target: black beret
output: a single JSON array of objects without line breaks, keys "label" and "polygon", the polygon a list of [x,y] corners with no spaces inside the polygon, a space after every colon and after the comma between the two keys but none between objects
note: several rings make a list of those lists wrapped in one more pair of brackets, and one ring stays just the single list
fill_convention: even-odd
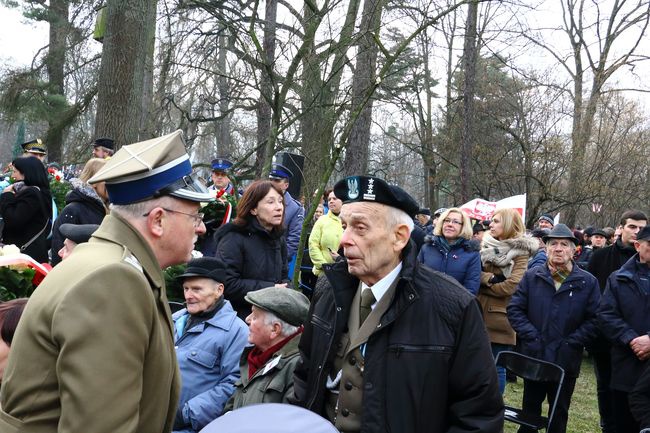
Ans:
[{"label": "black beret", "polygon": [[94,141],[93,146],[94,147],[100,146],[109,149],[114,150],[114,140],[109,138],[99,138]]},{"label": "black beret", "polygon": [[181,279],[192,277],[199,277],[210,278],[217,282],[223,283],[227,267],[223,261],[214,257],[203,257],[190,260],[184,273],[175,277]]},{"label": "black beret", "polygon": [[363,201],[381,203],[402,210],[407,213],[410,217],[414,217],[420,210],[418,203],[406,192],[398,186],[390,185],[382,179],[369,176],[352,176],[341,180],[335,184],[334,189],[335,196],[346,203]]},{"label": "black beret", "polygon": [[69,239],[77,244],[87,242],[92,235],[97,229],[100,226],[96,224],[75,224],[68,223],[60,225],[59,229],[61,233],[65,238]]},{"label": "black beret", "polygon": [[431,214],[431,213],[430,209],[426,208],[421,208],[420,210],[419,208],[418,214],[426,215],[430,216]]},{"label": "black beret", "polygon": [[245,300],[251,304],[276,315],[277,317],[293,326],[300,326],[307,318],[309,307],[309,299],[299,291],[287,288],[273,286],[259,290],[248,292],[245,296]]}]

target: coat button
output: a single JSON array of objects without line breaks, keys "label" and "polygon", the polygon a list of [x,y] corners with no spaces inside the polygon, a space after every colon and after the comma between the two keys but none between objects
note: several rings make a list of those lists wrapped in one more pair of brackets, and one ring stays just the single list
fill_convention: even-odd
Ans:
[{"label": "coat button", "polygon": [[356,357],[352,356],[349,360],[349,364],[355,366],[357,362]]},{"label": "coat button", "polygon": [[341,414],[344,418],[345,417],[349,416],[349,410],[346,408],[345,408],[341,410]]},{"label": "coat button", "polygon": [[193,351],[189,354],[192,356],[196,356],[197,352],[195,351]]},{"label": "coat button", "polygon": [[351,382],[347,381],[344,385],[344,388],[349,391],[352,390],[353,386]]},{"label": "coat button", "polygon": [[364,388],[367,390],[371,390],[373,388],[373,384],[371,382],[367,382],[364,384]]}]

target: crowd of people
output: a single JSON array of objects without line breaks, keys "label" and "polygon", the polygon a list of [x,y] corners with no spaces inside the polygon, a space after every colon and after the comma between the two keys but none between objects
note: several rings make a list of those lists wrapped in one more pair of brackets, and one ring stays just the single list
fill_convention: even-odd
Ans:
[{"label": "crowd of people", "polygon": [[[489,220],[473,222],[460,207],[426,210],[401,188],[376,177],[361,175],[344,178],[324,192],[317,215],[308,228],[308,266],[302,270],[313,278],[304,294],[290,287],[305,213],[302,204],[288,193],[293,171],[275,162],[269,176],[238,190],[230,178],[233,162],[221,156],[212,161],[212,185],[208,187],[193,172],[180,131],[165,136],[116,148],[113,140],[102,138],[93,142],[93,156],[72,184],[63,209],[56,218],[43,159],[47,147],[38,139],[24,144],[25,155],[12,161],[13,182],[0,194],[0,214],[4,219],[3,242],[15,244],[23,252],[54,267],[30,298],[0,303],[0,431],[193,432],[241,408],[262,403],[280,403],[300,406],[323,417],[340,432],[502,432],[507,373],[494,362],[501,352],[511,350],[561,366],[566,374],[557,399],[554,385],[524,380],[523,410],[541,416],[545,400],[556,407],[548,432],[565,432],[575,386],[586,348],[594,359],[602,432],[637,432],[650,426],[650,336],[650,227],[643,211],[625,211],[616,227],[573,230],[544,213],[529,230],[517,209],[498,209]],[[185,304],[171,314],[162,270],[180,263],[186,267],[176,278],[181,286]]]}]

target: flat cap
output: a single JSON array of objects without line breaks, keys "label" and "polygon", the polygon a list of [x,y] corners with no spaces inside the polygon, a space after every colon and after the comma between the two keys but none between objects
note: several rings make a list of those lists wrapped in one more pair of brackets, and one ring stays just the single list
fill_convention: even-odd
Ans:
[{"label": "flat cap", "polygon": [[192,168],[182,135],[182,131],[179,130],[173,133],[160,137],[124,146],[110,159],[98,173],[88,181],[92,184],[106,181],[106,187],[111,203],[118,205],[130,204],[156,197],[167,195],[190,201],[203,202],[211,201],[212,197],[207,190],[192,174]]},{"label": "flat cap", "polygon": [[596,228],[591,234],[591,236],[601,236],[607,238],[610,236],[601,228]]},{"label": "flat cap", "polygon": [[548,242],[549,239],[560,239],[564,238],[569,239],[575,244],[578,245],[578,239],[574,235],[572,231],[564,224],[560,223],[555,225],[551,231],[546,235],[542,238],[544,242]]},{"label": "flat cap", "polygon": [[251,304],[266,311],[270,311],[282,320],[294,326],[298,326],[304,323],[307,318],[309,307],[309,301],[307,297],[301,293],[293,289],[278,287],[270,287],[259,290],[248,292],[245,296],[245,300]]},{"label": "flat cap", "polygon": [[114,150],[115,144],[113,139],[109,138],[97,138],[93,143],[93,147],[98,147],[100,146],[109,149]]},{"label": "flat cap", "polygon": [[188,262],[185,272],[175,277],[178,279],[182,279],[190,277],[199,277],[210,278],[217,282],[223,283],[227,268],[225,263],[221,260],[215,257],[204,256],[199,258],[193,259]]},{"label": "flat cap", "polygon": [[277,163],[273,163],[269,175],[269,179],[279,180],[284,179],[289,179],[293,177],[293,173],[288,168],[283,165]]},{"label": "flat cap", "polygon": [[234,165],[233,162],[228,159],[224,158],[216,158],[211,161],[212,170],[215,171],[224,171],[224,172],[228,170]]},{"label": "flat cap", "polygon": [[61,233],[65,238],[69,239],[77,244],[87,242],[100,225],[95,224],[73,224],[67,223],[61,225],[59,229]]},{"label": "flat cap", "polygon": [[650,240],[650,226],[645,225],[638,233],[637,236],[637,241],[641,241]]},{"label": "flat cap", "polygon": [[335,196],[340,199],[345,203],[358,202],[363,201],[380,203],[405,211],[412,219],[419,211],[419,205],[409,194],[399,187],[394,185],[390,185],[385,181],[376,177],[366,176],[352,176],[341,180],[335,184],[334,189]]},{"label": "flat cap", "polygon": [[43,155],[47,153],[47,148],[45,144],[41,139],[38,138],[24,143],[21,146],[24,152],[27,152],[39,154],[43,154]]},{"label": "flat cap", "polygon": [[427,216],[431,216],[431,212],[430,209],[426,208],[421,208],[420,210],[419,208],[418,214],[427,215]]}]

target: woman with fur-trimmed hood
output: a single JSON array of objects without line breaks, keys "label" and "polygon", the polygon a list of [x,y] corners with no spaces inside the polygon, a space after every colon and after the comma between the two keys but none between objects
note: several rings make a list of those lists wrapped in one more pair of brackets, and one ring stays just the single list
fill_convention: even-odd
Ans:
[{"label": "woman with fur-trimmed hood", "polygon": [[[525,227],[520,214],[514,209],[501,209],[496,211],[489,226],[489,230],[483,237],[480,254],[482,267],[480,289],[477,297],[482,307],[483,316],[489,336],[494,357],[500,352],[508,349],[516,343],[516,334],[508,322],[506,309],[513,295],[527,268],[528,259],[537,251],[538,245],[536,240],[524,237]],[[500,389],[503,394],[505,387],[505,369],[497,368]]]}]

